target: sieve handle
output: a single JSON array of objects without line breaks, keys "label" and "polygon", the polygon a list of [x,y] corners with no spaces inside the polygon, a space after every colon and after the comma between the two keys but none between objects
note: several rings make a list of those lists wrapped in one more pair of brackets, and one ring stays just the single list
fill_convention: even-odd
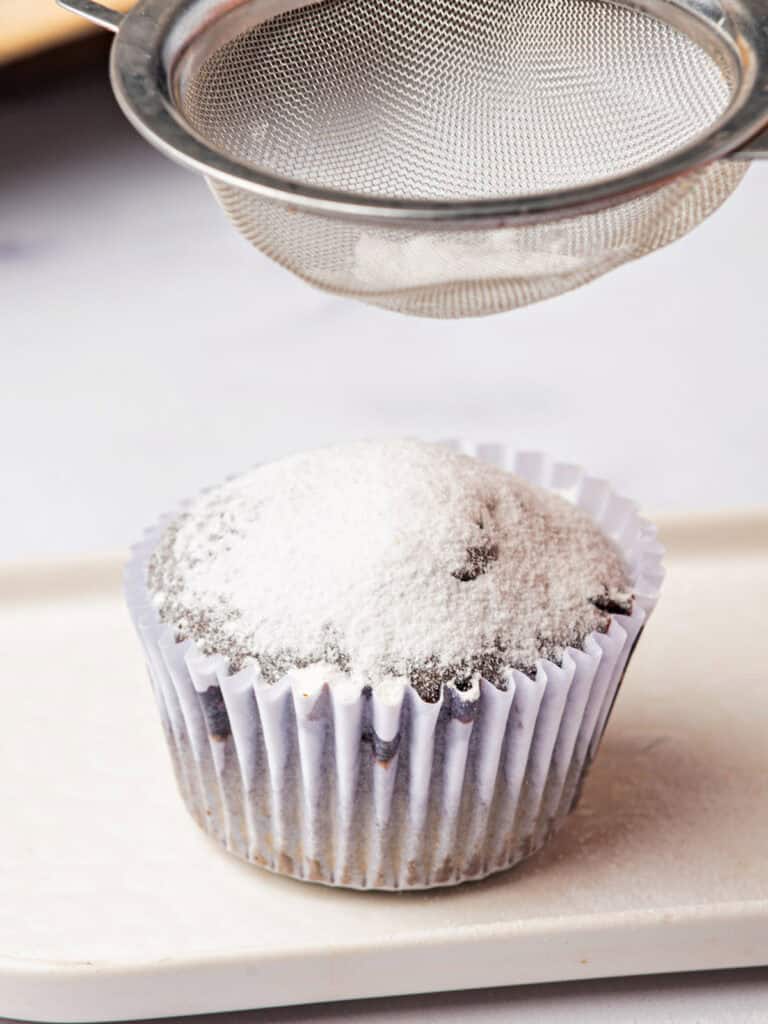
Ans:
[{"label": "sieve handle", "polygon": [[730,159],[739,160],[768,160],[768,128],[766,128],[760,133],[738,149],[728,155]]},{"label": "sieve handle", "polygon": [[81,16],[101,27],[117,32],[123,19],[123,14],[92,0],[56,0],[59,6],[71,12]]}]

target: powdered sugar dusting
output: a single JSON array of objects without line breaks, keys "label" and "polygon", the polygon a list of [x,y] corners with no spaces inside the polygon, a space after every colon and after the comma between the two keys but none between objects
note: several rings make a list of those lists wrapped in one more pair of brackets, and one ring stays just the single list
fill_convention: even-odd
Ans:
[{"label": "powdered sugar dusting", "polygon": [[362,685],[374,684],[386,676],[406,676],[426,699],[436,699],[444,682],[465,688],[477,672],[499,685],[506,666],[532,672],[539,657],[560,661],[566,646],[581,646],[589,632],[607,628],[610,612],[630,610],[630,584],[617,548],[579,508],[506,472],[440,446],[414,441],[357,442],[297,455],[253,470],[200,496],[167,528],[150,563],[149,584],[162,619],[173,624],[179,637],[193,637],[205,652],[225,654],[233,671],[253,658],[272,682],[290,669],[322,662],[348,673]]}]

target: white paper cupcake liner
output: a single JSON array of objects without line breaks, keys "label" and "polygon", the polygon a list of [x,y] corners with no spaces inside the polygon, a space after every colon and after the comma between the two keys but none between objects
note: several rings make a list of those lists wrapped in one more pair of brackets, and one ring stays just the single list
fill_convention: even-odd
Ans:
[{"label": "white paper cupcake liner", "polygon": [[477,879],[511,866],[540,847],[571,811],[598,746],[630,656],[660,591],[663,552],[654,527],[639,517],[635,506],[577,467],[553,462],[538,453],[508,454],[503,445],[460,445],[462,451],[506,468],[577,503],[620,545],[631,575],[635,597],[631,615],[614,615],[607,633],[590,633],[582,650],[568,649],[560,666],[541,659],[535,679],[509,669],[506,691],[482,680],[466,693],[445,686],[441,701],[427,704],[411,687],[388,683],[373,690],[326,684],[313,691],[291,673],[274,685],[264,682],[254,664],[231,676],[224,657],[203,655],[193,641],[176,642],[172,628],[160,621],[147,589],[147,565],[164,525],[153,528],[135,549],[126,571],[126,597],[144,649],[180,791],[195,820],[236,856],[260,866],[301,879],[364,889],[417,889]]}]

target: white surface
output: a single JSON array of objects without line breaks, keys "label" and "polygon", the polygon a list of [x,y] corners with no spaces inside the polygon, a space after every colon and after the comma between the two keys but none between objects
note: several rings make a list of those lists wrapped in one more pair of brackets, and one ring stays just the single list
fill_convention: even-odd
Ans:
[{"label": "white surface", "polygon": [[763,794],[767,759],[763,728],[768,710],[760,626],[768,592],[768,523],[758,519],[670,533],[669,577],[659,609],[642,640],[578,810],[546,850],[516,870],[452,890],[400,895],[347,892],[295,882],[251,868],[221,851],[189,820],[173,787],[156,712],[117,587],[118,563],[98,562],[9,570],[2,575],[2,655],[5,677],[25,682],[4,691],[4,718],[13,724],[0,750],[0,794],[5,813],[0,863],[0,1012],[32,1019],[87,1020],[198,1012],[305,1001],[657,971],[763,964],[768,956],[768,811]]},{"label": "white surface", "polygon": [[768,969],[754,969],[642,978],[629,978],[550,985],[537,985],[407,997],[268,1009],[235,1014],[199,1015],[190,1024],[326,1024],[342,1020],[358,1024],[542,1024],[654,1024],[765,1024],[768,995]]},{"label": "white surface", "polygon": [[711,220],[681,242],[567,296],[513,314],[477,321],[439,322],[408,319],[313,292],[250,248],[230,227],[201,181],[167,162],[136,137],[115,109],[101,74],[0,108],[0,308],[4,374],[0,375],[0,431],[4,438],[3,485],[11,499],[4,509],[0,559],[112,548],[131,543],[140,528],[185,495],[266,457],[338,439],[375,435],[510,437],[518,447],[547,450],[609,477],[621,491],[640,498],[647,509],[729,507],[768,502],[768,474],[760,471],[768,426],[768,300],[765,282],[765,239],[768,232],[768,164],[752,167],[739,191]]}]

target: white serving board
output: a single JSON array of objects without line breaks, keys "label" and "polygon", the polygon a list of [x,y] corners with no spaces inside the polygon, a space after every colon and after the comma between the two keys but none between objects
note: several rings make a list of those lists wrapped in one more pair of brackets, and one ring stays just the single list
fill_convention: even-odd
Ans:
[{"label": "white serving board", "polygon": [[337,891],[275,877],[232,859],[197,829],[177,797],[141,657],[121,603],[119,558],[0,569],[0,645],[2,676],[0,767],[3,824],[0,836],[0,1015],[34,1020],[87,1021],[197,1013],[336,999],[615,975],[768,964],[768,680],[765,618],[768,605],[768,515],[666,523],[669,577],[658,609],[641,642],[579,808],[552,844],[520,869],[456,889],[401,895]]}]

